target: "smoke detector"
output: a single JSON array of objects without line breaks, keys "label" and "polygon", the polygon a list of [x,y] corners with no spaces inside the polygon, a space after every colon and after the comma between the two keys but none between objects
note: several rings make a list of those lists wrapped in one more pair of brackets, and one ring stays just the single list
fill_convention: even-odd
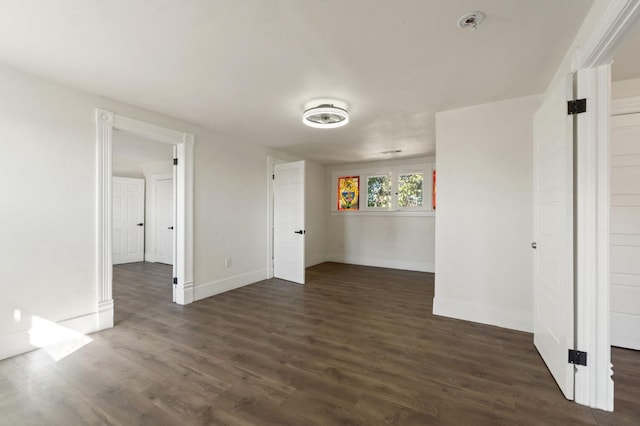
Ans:
[{"label": "smoke detector", "polygon": [[457,23],[458,27],[465,29],[469,29],[476,30],[478,25],[481,23],[485,16],[484,12],[476,11],[465,15],[460,18]]}]

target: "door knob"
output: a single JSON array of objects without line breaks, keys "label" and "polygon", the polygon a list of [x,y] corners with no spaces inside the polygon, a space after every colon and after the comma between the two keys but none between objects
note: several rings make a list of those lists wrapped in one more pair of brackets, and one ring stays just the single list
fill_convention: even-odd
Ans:
[{"label": "door knob", "polygon": [[166,229],[172,230],[175,228],[172,226],[170,226]]},{"label": "door knob", "polygon": [[537,244],[536,242],[532,242],[531,245],[531,246],[533,249],[537,249]]},{"label": "door knob", "polygon": [[145,224],[142,223],[138,223],[137,226],[142,226]]},{"label": "door knob", "polygon": [[294,231],[294,233],[299,234],[304,234],[307,232],[303,230],[298,230],[300,231]]}]

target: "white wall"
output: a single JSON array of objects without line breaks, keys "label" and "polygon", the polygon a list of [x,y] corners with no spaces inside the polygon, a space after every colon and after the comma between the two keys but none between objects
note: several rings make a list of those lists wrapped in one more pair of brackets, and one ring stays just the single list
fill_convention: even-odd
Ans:
[{"label": "white wall", "polygon": [[114,130],[113,135],[112,160],[112,171],[114,176],[137,178],[144,178],[144,171],[142,165],[147,163],[160,161],[162,160],[166,161],[173,158],[173,146],[170,144],[149,140],[123,131]]},{"label": "white wall", "polygon": [[325,182],[325,167],[312,161],[305,161],[305,227],[306,231],[305,240],[305,267],[309,267],[326,261],[326,251],[327,247],[326,236],[326,210],[327,188]]},{"label": "white wall", "polygon": [[436,143],[438,182],[438,219],[436,223],[436,270],[434,308],[435,314],[527,331],[533,331],[533,277],[531,249],[533,218],[532,151],[533,147],[532,118],[542,99],[538,95],[443,112],[436,114]]},{"label": "white wall", "polygon": [[[195,297],[199,298],[265,278],[267,273],[265,220],[267,209],[265,169],[267,149],[230,138],[223,134],[135,107],[77,91],[4,67],[0,67],[0,139],[3,145],[3,158],[12,158],[0,170],[3,200],[0,210],[0,259],[0,359],[33,348],[28,342],[32,316],[38,316],[54,322],[63,323],[85,332],[94,331],[97,311],[96,230],[97,225],[96,196],[96,144],[95,107],[155,124],[195,134],[195,248],[194,253]],[[234,259],[230,268],[223,267],[226,255]]]},{"label": "white wall", "polygon": [[[336,262],[429,272],[434,272],[435,252],[435,216],[433,212],[367,212],[362,209],[362,203],[366,203],[366,188],[362,189],[366,170],[376,170],[381,172],[397,166],[408,166],[425,163],[433,164],[434,158],[420,158],[416,159],[387,161],[371,163],[362,163],[327,167],[326,177],[329,205],[324,205],[327,216],[327,260]],[[346,176],[359,175],[361,180],[361,212],[336,212],[336,175]],[[425,187],[425,202],[430,203],[429,192]]]}]

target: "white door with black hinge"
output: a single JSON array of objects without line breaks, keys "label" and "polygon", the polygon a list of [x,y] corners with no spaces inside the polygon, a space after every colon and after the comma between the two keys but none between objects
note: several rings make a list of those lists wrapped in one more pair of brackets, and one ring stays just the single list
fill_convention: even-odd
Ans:
[{"label": "white door with black hinge", "polygon": [[154,186],[155,222],[155,261],[163,264],[173,265],[174,261],[173,243],[174,229],[174,205],[173,194],[174,190],[173,177],[168,177],[156,180]]},{"label": "white door with black hinge", "polygon": [[567,399],[574,399],[575,366],[568,362],[568,351],[574,348],[574,292],[573,247],[574,236],[573,179],[573,117],[567,113],[567,102],[572,96],[572,76],[566,76],[550,90],[534,117],[534,239],[532,243],[534,266],[534,344]]},{"label": "white door with black hinge", "polygon": [[112,184],[112,202],[113,206],[112,217],[112,264],[118,264],[144,261],[144,217],[145,183],[144,179],[113,177]]},{"label": "white door with black hinge", "polygon": [[305,284],[305,161],[299,161],[275,165],[274,170],[274,183],[273,187],[274,203],[274,226],[273,233],[274,245],[273,249],[274,257],[274,277],[296,282],[301,284]]},{"label": "white door with black hinge", "polygon": [[611,125],[610,153],[611,159],[611,178],[610,182],[611,196],[610,237],[610,267],[611,345],[632,349],[640,350],[640,113],[612,116]]}]

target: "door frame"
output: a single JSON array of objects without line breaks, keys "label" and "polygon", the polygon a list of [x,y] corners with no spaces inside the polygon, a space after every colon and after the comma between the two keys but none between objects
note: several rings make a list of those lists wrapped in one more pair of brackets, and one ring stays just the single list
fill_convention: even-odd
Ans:
[{"label": "door frame", "polygon": [[112,160],[113,130],[120,130],[152,140],[171,144],[176,146],[178,164],[175,171],[177,186],[176,202],[177,208],[176,226],[177,248],[175,256],[176,262],[176,302],[183,305],[193,302],[193,193],[194,135],[187,132],[181,132],[166,128],[97,108],[96,113],[97,167],[97,270],[98,296],[98,330],[113,327],[114,305],[112,295],[112,184]]},{"label": "door frame", "polygon": [[640,24],[640,0],[618,0],[607,3],[605,9],[596,19],[585,42],[572,52],[571,71],[577,73],[576,97],[588,99],[587,113],[577,115],[576,130],[577,151],[575,157],[576,176],[574,189],[576,194],[576,246],[575,261],[576,275],[575,288],[576,314],[576,349],[588,353],[587,366],[577,366],[575,380],[575,402],[608,411],[613,411],[613,387],[611,363],[609,308],[609,192],[609,125],[611,90],[610,66],[617,51],[637,31]]}]

